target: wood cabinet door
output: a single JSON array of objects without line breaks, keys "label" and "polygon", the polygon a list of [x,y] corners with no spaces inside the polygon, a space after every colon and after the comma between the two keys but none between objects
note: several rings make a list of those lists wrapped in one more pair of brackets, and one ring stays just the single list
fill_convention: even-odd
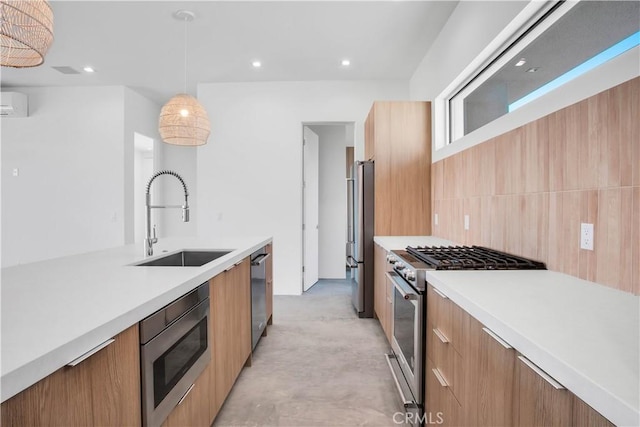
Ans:
[{"label": "wood cabinet door", "polygon": [[480,350],[478,360],[478,371],[479,379],[478,384],[477,425],[490,427],[495,426],[511,426],[513,421],[513,396],[516,353],[511,346],[487,328],[482,328],[480,339]]},{"label": "wood cabinet door", "polygon": [[561,385],[523,356],[517,356],[515,363],[514,415],[513,426],[555,426],[562,427],[571,425],[573,408],[573,395]]},{"label": "wood cabinet door", "polygon": [[375,122],[374,124],[375,116],[375,103],[374,103],[365,121],[365,160],[370,160],[374,158],[375,154],[375,134],[374,130]]},{"label": "wood cabinet door", "polygon": [[385,289],[385,321],[384,326],[385,334],[387,338],[389,345],[391,345],[393,337],[394,320],[393,305],[393,300],[394,286],[390,279],[386,277],[385,273],[385,281],[384,285]]},{"label": "wood cabinet door", "polygon": [[164,427],[197,427],[208,426],[211,424],[209,407],[210,398],[209,394],[210,388],[210,374],[211,364],[210,363],[201,374],[193,385],[169,415],[162,425]]},{"label": "wood cabinet door", "polygon": [[92,356],[73,367],[65,366],[2,404],[2,422],[4,426],[61,426],[118,425],[137,426],[141,425],[140,369],[138,323],[114,337],[115,341]]},{"label": "wood cabinet door", "polygon": [[270,255],[266,261],[266,305],[267,325],[271,325],[273,321],[272,317],[273,313],[273,251],[272,244],[267,244],[266,249],[267,253]]},{"label": "wood cabinet door", "polygon": [[140,361],[140,344],[138,323],[116,336],[113,343],[87,360],[91,378],[93,418],[93,425],[114,426],[136,426],[141,424],[141,384]]},{"label": "wood cabinet door", "polygon": [[573,426],[578,427],[616,427],[611,422],[575,395],[573,395]]},{"label": "wood cabinet door", "polygon": [[210,280],[210,304],[212,355],[213,369],[210,370],[210,383],[212,387],[210,394],[210,417],[212,421],[222,406],[251,352],[251,308],[250,285],[250,263],[248,257],[240,263]]},{"label": "wood cabinet door", "polygon": [[386,281],[385,271],[386,257],[386,250],[377,244],[374,244],[374,311],[384,329],[386,318],[386,310],[385,306],[386,296],[386,291],[385,287]]}]

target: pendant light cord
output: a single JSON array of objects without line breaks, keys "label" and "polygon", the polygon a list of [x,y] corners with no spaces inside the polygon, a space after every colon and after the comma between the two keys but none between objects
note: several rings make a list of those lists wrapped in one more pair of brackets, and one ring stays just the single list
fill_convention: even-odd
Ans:
[{"label": "pendant light cord", "polygon": [[188,18],[189,17],[185,16],[184,21],[184,93],[187,94],[187,28]]}]

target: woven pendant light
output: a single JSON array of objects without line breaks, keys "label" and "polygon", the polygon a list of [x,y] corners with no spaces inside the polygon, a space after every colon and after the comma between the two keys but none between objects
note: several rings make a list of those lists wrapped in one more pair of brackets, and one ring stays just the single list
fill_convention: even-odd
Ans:
[{"label": "woven pendant light", "polygon": [[210,133],[210,125],[207,113],[203,106],[193,97],[187,94],[178,94],[171,98],[161,109],[159,123],[159,130],[162,140],[167,143],[177,145],[195,146],[202,145],[206,143]]},{"label": "woven pendant light", "polygon": [[47,0],[1,0],[0,5],[0,29],[1,45],[0,62],[2,66],[20,68],[33,67],[43,64],[45,56],[53,41],[53,12]]},{"label": "woven pendant light", "polygon": [[210,133],[210,122],[206,111],[202,105],[193,97],[186,93],[187,57],[186,51],[187,41],[187,23],[196,17],[192,12],[184,10],[180,10],[174,13],[174,18],[185,21],[185,52],[184,81],[185,93],[175,95],[161,109],[159,120],[159,132],[163,141],[169,144],[187,146],[198,146],[206,143]]}]

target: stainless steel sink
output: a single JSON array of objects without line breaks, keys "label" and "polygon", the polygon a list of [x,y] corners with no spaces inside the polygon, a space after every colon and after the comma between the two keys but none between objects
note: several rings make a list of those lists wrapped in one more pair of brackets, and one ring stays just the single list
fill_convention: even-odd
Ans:
[{"label": "stainless steel sink", "polygon": [[137,266],[171,266],[194,267],[201,266],[205,264],[230,253],[232,250],[217,251],[195,250],[184,250],[179,252],[171,254],[148,261],[135,264]]}]

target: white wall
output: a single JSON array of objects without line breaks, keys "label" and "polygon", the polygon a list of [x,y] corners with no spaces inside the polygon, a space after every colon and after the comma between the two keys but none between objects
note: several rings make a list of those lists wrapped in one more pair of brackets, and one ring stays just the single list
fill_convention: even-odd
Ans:
[{"label": "white wall", "polygon": [[429,50],[414,73],[410,81],[410,97],[414,100],[426,100],[433,101],[512,20],[528,3],[528,1],[460,1]]},{"label": "white wall", "polygon": [[[162,224],[157,230],[159,238],[167,236],[195,236],[197,232],[197,226],[199,222],[197,188],[197,155],[199,148],[193,147],[172,145],[161,142],[155,145],[162,151],[162,157],[156,170],[167,169],[177,172],[185,181],[189,195],[188,200],[190,208],[190,222],[182,222],[182,211],[178,209],[162,209],[157,213],[163,215]],[[184,191],[182,185],[175,177],[164,175],[156,179],[153,184],[152,193],[160,192],[162,203],[170,205],[184,205]]]},{"label": "white wall", "polygon": [[135,191],[139,189],[135,182],[134,171],[135,132],[139,133],[156,141],[160,140],[158,129],[158,119],[161,108],[154,102],[139,94],[130,88],[124,87],[124,127],[123,131],[124,149],[123,159],[125,176],[123,189],[124,195],[125,219],[124,223],[125,243],[132,243],[141,238],[135,235],[134,216]]},{"label": "white wall", "polygon": [[[2,267],[122,245],[134,242],[134,190],[137,186],[134,175],[134,134],[137,132],[158,140],[157,123],[160,107],[131,89],[121,86],[105,87],[60,87],[12,88],[12,91],[26,93],[29,98],[29,117],[17,119],[1,118],[2,134]],[[19,177],[12,177],[13,168],[19,168]]]},{"label": "white wall", "polygon": [[355,122],[356,144],[363,144],[363,122],[374,100],[390,100],[407,99],[409,95],[408,82],[391,81],[337,82],[201,83],[198,88],[198,97],[208,111],[212,124],[212,133],[208,144],[198,149],[197,169],[198,185],[198,234],[203,235],[255,235],[274,236],[274,293],[279,294],[301,294],[302,280],[302,122]]},{"label": "white wall", "polygon": [[326,279],[345,279],[346,238],[346,175],[345,171],[346,157],[346,125],[317,125],[309,126],[319,137],[319,277]]},{"label": "white wall", "polygon": [[[123,136],[124,118],[123,87],[81,87],[16,88],[11,90],[29,94],[29,118],[2,118],[2,267],[120,245],[124,243],[124,153]],[[19,168],[19,177],[12,177],[13,168]]]}]

